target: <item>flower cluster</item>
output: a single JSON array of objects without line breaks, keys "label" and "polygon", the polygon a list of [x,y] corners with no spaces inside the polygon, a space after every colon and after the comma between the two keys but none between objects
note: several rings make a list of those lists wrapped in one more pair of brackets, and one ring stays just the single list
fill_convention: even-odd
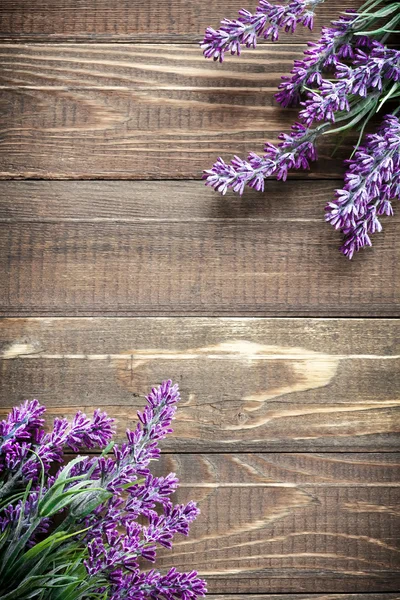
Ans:
[{"label": "flower cluster", "polygon": [[399,119],[393,116],[387,116],[377,134],[367,135],[365,146],[360,146],[355,154],[354,158],[348,161],[349,168],[345,176],[345,183],[344,188],[336,191],[336,199],[328,204],[326,220],[345,234],[342,252],[350,258],[362,247],[371,245],[370,234],[382,231],[382,226],[378,217],[382,215],[393,215],[392,199],[400,199],[400,124]]},{"label": "flower cluster", "polygon": [[[260,191],[264,191],[264,179],[272,176],[285,181],[290,169],[308,169],[311,162],[317,159],[316,143],[320,136],[356,127],[362,131],[370,119],[386,103],[400,97],[400,51],[387,47],[384,43],[388,33],[394,30],[400,19],[397,3],[391,2],[381,7],[379,1],[372,4],[370,0],[358,11],[351,10],[327,27],[323,28],[321,38],[315,43],[309,43],[303,59],[296,60],[290,76],[284,76],[275,97],[282,107],[301,106],[297,122],[292,128],[291,134],[281,134],[277,145],[267,143],[263,157],[251,152],[246,161],[236,156],[228,164],[220,157],[212,168],[204,172],[205,183],[225,195],[229,188],[242,195],[246,185]],[[367,207],[377,207],[358,211],[358,217],[349,222],[340,223],[333,218],[327,219],[346,235],[341,251],[351,259],[355,250],[371,243],[368,234],[382,229],[376,215],[392,214],[390,201],[398,196],[397,171],[385,167],[382,172],[382,183],[363,186],[363,204]],[[240,28],[236,21],[236,32],[242,27],[242,33],[234,37],[232,21],[225,21],[218,32],[208,31],[208,42],[202,43],[205,54],[222,60],[224,51],[229,48],[234,53],[240,53],[240,42],[254,47],[256,36],[269,31],[266,27],[269,18],[275,18],[275,10],[280,13],[274,25],[284,27],[283,15],[293,14],[292,24],[303,21],[298,3],[295,10],[290,2],[281,7],[271,6],[258,30],[254,14],[245,21],[247,11],[241,12]],[[349,190],[349,180],[354,172],[364,173],[365,154],[371,151],[376,137],[369,136],[365,148],[355,149],[345,187],[339,197],[344,198]],[[382,151],[379,155],[380,164],[394,164],[393,152],[381,144]],[[380,137],[389,138],[384,132],[393,129],[398,108],[386,118]],[[253,38],[245,37],[246,23],[255,27]],[[350,242],[356,227],[355,241]],[[340,123],[339,127],[332,128],[333,123]],[[260,5],[255,15],[261,15]]]},{"label": "flower cluster", "polygon": [[350,10],[347,14],[332,22],[330,27],[323,27],[320,39],[316,42],[308,42],[308,47],[304,54],[304,59],[296,60],[290,76],[282,76],[282,81],[279,87],[279,92],[274,95],[279,104],[284,107],[291,107],[298,106],[306,87],[321,86],[324,70],[335,67],[343,60],[353,58],[355,49],[369,47],[372,41],[366,36],[355,36],[359,23],[359,13]]},{"label": "flower cluster", "polygon": [[369,105],[372,99],[378,100],[386,81],[397,83],[400,79],[400,51],[387,48],[378,41],[374,41],[368,54],[357,48],[354,53],[352,67],[339,62],[335,65],[335,81],[321,79],[317,90],[308,92],[308,99],[302,103],[305,107],[299,114],[301,120],[304,124],[309,126],[316,121],[328,121],[335,122],[335,114],[343,112],[351,112],[350,104],[353,96],[359,96],[363,98],[369,97]]},{"label": "flower cluster", "polygon": [[47,471],[53,462],[61,463],[63,459],[63,448],[67,446],[76,453],[81,447],[92,448],[99,446],[104,446],[111,440],[113,432],[112,426],[113,420],[97,409],[91,420],[82,413],[78,412],[70,425],[67,419],[55,419],[53,432],[46,434],[43,429],[44,422],[41,416],[45,410],[36,400],[27,401],[19,407],[14,408],[6,420],[0,423],[0,472],[7,469],[9,478],[13,474],[13,481],[35,478],[40,470],[41,464],[45,464]]},{"label": "flower cluster", "polygon": [[[174,505],[169,498],[179,485],[174,473],[157,478],[149,472],[149,463],[160,456],[158,442],[171,432],[171,425],[179,398],[179,389],[167,380],[147,396],[147,404],[135,429],[127,432],[126,442],[119,444],[112,442],[113,420],[97,410],[91,420],[79,411],[70,424],[66,419],[56,419],[51,433],[44,433],[43,407],[35,400],[13,409],[8,418],[0,423],[0,588],[7,600],[15,596],[22,599],[39,596],[44,600],[56,600],[67,597],[71,600],[81,600],[92,597],[114,600],[143,600],[161,597],[165,600],[194,600],[206,592],[204,580],[199,579],[196,572],[180,573],[172,568],[166,575],[155,571],[141,572],[139,560],[154,562],[158,545],[171,549],[174,534],[188,535],[190,524],[200,512],[193,501],[183,505]],[[103,450],[100,455],[77,457],[54,473],[54,465],[63,462],[63,451],[66,446],[76,453],[83,448],[98,448]]]},{"label": "flower cluster", "polygon": [[205,57],[223,62],[225,53],[229,50],[232,55],[240,55],[242,45],[255,48],[259,37],[277,42],[281,28],[287,33],[294,33],[298,23],[311,29],[313,28],[314,11],[317,5],[325,0],[290,0],[286,5],[273,5],[267,0],[260,0],[254,14],[245,9],[239,10],[239,18],[234,20],[224,19],[219,30],[215,30],[211,27],[207,28],[204,39],[201,45]]}]

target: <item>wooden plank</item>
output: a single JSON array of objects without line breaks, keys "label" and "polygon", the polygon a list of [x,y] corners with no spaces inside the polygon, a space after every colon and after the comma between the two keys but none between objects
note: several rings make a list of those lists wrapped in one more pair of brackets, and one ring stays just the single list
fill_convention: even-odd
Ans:
[{"label": "wooden plank", "polygon": [[399,455],[393,455],[279,455],[212,455],[164,456],[156,472],[163,475],[173,469],[183,482],[174,499],[178,504],[196,498],[202,513],[192,527],[189,539],[177,538],[173,550],[159,553],[157,564],[162,570],[174,566],[182,570],[196,569],[207,578],[210,593],[305,592],[324,592],[397,591],[399,576],[399,546],[398,541],[399,509]]},{"label": "wooden plank", "polygon": [[165,449],[184,452],[199,451],[328,451],[393,450],[398,447],[399,411],[399,320],[273,319],[151,319],[147,318],[33,319],[4,319],[0,325],[2,345],[1,380],[2,416],[13,404],[35,396],[48,406],[49,419],[62,415],[71,416],[80,408],[89,413],[99,406],[117,418],[119,436],[136,423],[136,411],[144,406],[143,396],[153,386],[169,376],[181,385],[182,401],[174,427],[176,433],[163,444]]},{"label": "wooden plank", "polygon": [[[2,141],[0,148],[0,178],[113,179],[177,179],[200,178],[203,170],[210,167],[220,154],[229,161],[235,153],[244,156],[251,150],[263,152],[264,141],[274,141],[280,131],[289,129],[297,114],[296,110],[279,108],[273,98],[282,72],[289,71],[295,57],[301,54],[301,46],[267,46],[243,57],[218,66],[204,60],[196,47],[153,45],[17,45],[1,46],[0,108],[3,112]],[[298,172],[295,177],[332,178],[340,176],[343,171],[342,159],[350,154],[351,139],[334,158],[330,158],[337,144],[336,136],[320,142],[320,159],[309,173]]]},{"label": "wooden plank", "polygon": [[[0,181],[0,223],[38,223],[67,222],[106,223],[169,222],[196,223],[256,221],[265,225],[269,222],[297,222],[300,230],[305,223],[318,221],[322,230],[331,232],[331,228],[324,225],[324,205],[334,197],[334,189],[343,184],[341,180],[311,182],[295,181],[279,182],[269,179],[264,194],[249,189],[242,198],[230,192],[224,197],[196,181],[134,181],[29,181]],[[381,220],[389,231],[391,222],[397,225],[400,219],[397,211],[393,218]],[[367,255],[369,264],[374,260],[374,251],[370,250]],[[385,233],[374,238],[375,243],[385,237]],[[335,241],[338,245],[341,239],[335,233]],[[396,253],[396,247],[391,246],[391,252]]]},{"label": "wooden plank", "polygon": [[375,236],[373,249],[359,254],[351,263],[338,252],[342,237],[324,222],[324,206],[340,182],[314,182],[312,189],[306,182],[271,182],[265,194],[250,193],[243,199],[231,195],[223,199],[199,182],[1,182],[0,187],[2,221],[0,225],[0,309],[3,315],[135,315],[364,316],[393,316],[399,314],[400,278],[398,274],[400,244],[396,232],[399,216],[384,220],[385,232]]},{"label": "wooden plank", "polygon": [[[0,12],[0,40],[33,41],[84,41],[88,42],[109,41],[121,42],[200,41],[208,24],[216,28],[223,17],[236,18],[239,9],[243,6],[253,11],[257,4],[256,0],[209,0],[205,3],[194,0],[170,0],[166,3],[155,0],[134,1],[128,0],[114,0],[111,6],[107,0],[93,0],[86,2],[79,0],[37,0],[33,3],[26,0],[2,0]],[[299,26],[295,38],[284,34],[280,37],[283,42],[289,43],[294,39],[317,39],[321,25],[326,25],[345,10],[355,6],[350,0],[331,0],[318,8],[313,34]]]},{"label": "wooden plank", "polygon": [[398,593],[379,593],[375,594],[302,594],[280,594],[276,595],[272,594],[259,594],[255,595],[245,594],[219,594],[215,595],[211,594],[207,594],[207,598],[210,600],[287,600],[399,600],[400,596]]}]

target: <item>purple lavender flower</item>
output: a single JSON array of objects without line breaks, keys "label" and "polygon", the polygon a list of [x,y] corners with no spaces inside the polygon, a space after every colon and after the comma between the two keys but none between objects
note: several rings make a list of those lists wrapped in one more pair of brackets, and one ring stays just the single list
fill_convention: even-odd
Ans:
[{"label": "purple lavender flower", "polygon": [[180,396],[177,385],[173,386],[171,381],[166,381],[158,388],[153,388],[151,392],[147,397],[147,405],[145,409],[142,413],[138,412],[139,423],[134,431],[127,431],[128,442],[130,449],[130,454],[139,472],[148,474],[147,465],[151,459],[156,459],[160,456],[160,451],[157,443],[173,431],[170,426],[175,415],[176,409],[176,403],[180,400]]},{"label": "purple lavender flower", "polygon": [[283,5],[271,5],[268,0],[259,0],[259,4],[254,14],[245,9],[239,10],[239,18],[235,20],[224,19],[219,30],[215,30],[211,27],[207,28],[204,39],[201,45],[205,57],[223,62],[225,52],[229,51],[234,55],[240,55],[242,45],[255,48],[257,44],[257,37],[269,38],[273,41],[277,41],[279,37],[279,30],[283,29],[286,33],[294,33],[298,22],[311,30],[313,26],[314,11],[317,5],[325,0],[291,0]]},{"label": "purple lavender flower", "polygon": [[36,399],[31,401],[26,401],[18,407],[14,407],[11,412],[5,420],[0,421],[0,455],[4,455],[12,447],[14,443],[31,440],[32,436],[43,426],[44,421],[41,416],[45,412],[45,408],[41,406]]},{"label": "purple lavender flower", "polygon": [[356,251],[363,247],[371,245],[370,235],[376,232],[380,232],[382,228],[379,217],[385,214],[389,216],[393,214],[392,201],[400,198],[400,121],[395,115],[387,115],[378,133],[367,136],[365,145],[358,148],[353,159],[348,161],[349,168],[345,176],[345,183],[344,188],[336,191],[336,199],[328,204],[326,218],[335,228],[343,232],[345,236],[341,250],[344,255],[351,259]]},{"label": "purple lavender flower", "polygon": [[371,90],[382,90],[384,84],[384,80],[389,80],[396,82],[400,80],[400,51],[388,48],[379,42],[375,41],[370,52],[366,53],[359,49],[356,50],[353,62],[354,67],[350,67],[344,64],[340,63],[336,66],[336,77],[341,80],[340,84],[345,84],[345,90],[347,95],[354,94],[365,98]]},{"label": "purple lavender flower", "polygon": [[[397,3],[367,3],[357,11],[351,10],[322,30],[322,35],[317,43],[309,43],[303,60],[296,60],[290,76],[284,76],[275,97],[283,107],[303,105],[298,122],[290,135],[281,134],[279,145],[267,143],[263,157],[251,152],[246,161],[236,156],[228,164],[221,157],[203,176],[207,184],[224,195],[229,188],[242,195],[246,185],[263,192],[265,179],[272,176],[285,181],[290,169],[309,168],[310,162],[316,159],[315,139],[321,134],[333,133],[356,127],[363,131],[370,118],[381,109],[384,104],[400,97],[400,51],[383,45],[389,33],[394,33],[400,21]],[[350,257],[360,248],[371,244],[370,235],[382,229],[379,217],[383,214],[392,214],[392,199],[398,196],[399,182],[397,150],[380,150],[388,140],[397,138],[393,118],[385,120],[379,139],[369,136],[366,145],[357,151],[362,132],[355,150],[356,154],[350,165],[343,190],[338,190],[336,200],[329,205],[327,219],[345,234],[345,241],[341,251]],[[238,21],[223,20],[220,30],[208,29],[202,45],[205,57],[223,61],[225,51],[240,55],[242,45],[255,47],[259,37],[277,40],[280,28],[293,33],[298,22],[312,29],[314,9],[320,2],[301,0],[273,6],[265,0],[261,0],[255,14],[241,9]],[[337,128],[329,127],[334,122],[341,122]],[[372,171],[365,170],[367,165]]]},{"label": "purple lavender flower", "polygon": [[106,446],[112,436],[112,420],[106,414],[96,410],[91,420],[79,411],[70,425],[67,419],[55,419],[53,431],[46,435],[42,427],[45,421],[41,418],[46,409],[40,405],[37,400],[32,400],[14,408],[6,420],[0,421],[0,472],[7,468],[9,473],[14,473],[13,477],[0,488],[0,496],[5,493],[3,488],[10,489],[12,485],[16,485],[20,479],[36,479],[43,465],[47,473],[53,462],[62,462],[64,446],[68,446],[76,452],[83,447],[90,448]]},{"label": "purple lavender flower", "polygon": [[[279,104],[285,107],[298,105],[303,91],[308,86],[317,86],[317,90],[308,93],[309,100],[305,102],[306,109],[300,113],[300,117],[309,125],[314,121],[313,115],[317,116],[316,120],[328,119],[334,123],[334,113],[338,110],[349,110],[349,96],[353,93],[365,98],[369,91],[375,89],[382,90],[384,80],[389,79],[395,82],[400,80],[400,54],[398,50],[388,48],[378,41],[371,41],[367,44],[364,38],[354,35],[355,25],[358,15],[355,13],[350,16],[343,17],[334,23],[332,28],[324,28],[322,38],[315,44],[309,43],[309,49],[304,60],[295,62],[291,77],[283,77],[278,92],[275,96]],[[339,82],[332,82],[323,78],[323,70],[331,66]],[[345,64],[340,59],[352,59],[352,66]]]},{"label": "purple lavender flower", "polygon": [[[105,414],[96,409],[91,420],[83,413],[79,411],[74,418],[71,424],[65,419],[56,418],[54,422],[54,427],[52,432],[48,434],[43,433],[34,441],[36,442],[33,448],[40,459],[46,470],[48,470],[53,462],[61,463],[63,458],[63,449],[67,446],[76,452],[82,448],[105,447],[111,439],[113,434],[113,430],[112,425],[114,421]],[[36,476],[40,469],[41,465],[37,459],[36,455],[32,455],[22,466],[22,473],[25,478],[31,478]]]},{"label": "purple lavender flower", "polygon": [[115,584],[111,596],[112,600],[152,600],[159,598],[166,600],[194,600],[199,596],[204,596],[207,592],[204,581],[198,578],[196,570],[188,573],[179,573],[175,568],[171,568],[164,576],[154,570],[144,573],[137,571],[131,574],[125,575],[117,571],[114,576],[115,580]]},{"label": "purple lavender flower", "polygon": [[166,477],[153,477],[151,474],[147,475],[143,484],[135,486],[128,490],[129,496],[125,506],[125,509],[129,515],[129,518],[137,517],[140,515],[150,516],[158,503],[165,507],[169,502],[169,496],[178,488],[178,480],[173,472]]},{"label": "purple lavender flower", "polygon": [[[39,491],[34,491],[28,494],[25,502],[19,500],[14,504],[11,503],[5,507],[0,514],[0,533],[6,532],[6,529],[13,533],[19,524],[19,536],[22,536],[31,526],[32,520],[36,515],[39,499]],[[27,547],[32,547],[35,543],[39,535],[47,533],[51,525],[51,520],[48,518],[41,518],[38,522],[27,542]]]},{"label": "purple lavender flower", "polygon": [[170,502],[165,506],[163,516],[153,512],[149,518],[149,526],[144,528],[144,539],[148,545],[157,543],[171,550],[172,546],[171,540],[176,532],[187,536],[189,532],[189,525],[199,515],[199,510],[194,502],[190,502],[186,505],[181,505],[173,506]]},{"label": "purple lavender flower", "polygon": [[[0,566],[0,588],[9,598],[20,585],[29,585],[29,593],[35,596],[49,585],[68,590],[74,588],[74,598],[106,597],[112,600],[134,599],[195,600],[206,593],[205,582],[198,577],[196,572],[180,573],[174,568],[164,575],[154,570],[144,572],[140,571],[139,560],[155,561],[158,546],[170,549],[175,534],[188,535],[190,524],[200,512],[193,501],[185,505],[173,505],[169,496],[177,489],[178,481],[174,473],[161,477],[153,477],[148,470],[149,461],[159,456],[158,442],[170,432],[179,396],[178,388],[167,380],[149,394],[144,412],[138,413],[139,422],[134,431],[127,431],[127,442],[119,446],[108,443],[112,436],[112,419],[97,410],[91,420],[79,411],[70,425],[66,419],[55,419],[53,431],[45,435],[41,416],[44,410],[37,402],[27,403],[14,410],[0,426],[4,472],[0,474]],[[49,466],[62,460],[62,448],[67,446],[76,451],[82,447],[103,447],[107,445],[100,456],[77,457],[53,476],[49,475]],[[15,564],[9,559],[15,555]]]},{"label": "purple lavender flower", "polygon": [[353,50],[353,40],[357,45],[359,38],[354,37],[355,22],[359,16],[355,11],[349,11],[349,13],[332,22],[331,26],[322,28],[322,36],[316,43],[308,42],[308,50],[304,51],[305,58],[301,60],[296,60],[290,76],[282,76],[282,82],[279,86],[279,92],[274,96],[282,107],[296,106],[299,104],[303,90],[307,86],[321,85],[322,79],[322,73],[324,69],[336,66],[340,58],[352,56]]},{"label": "purple lavender flower", "polygon": [[348,87],[347,82],[341,81],[335,83],[325,80],[320,84],[318,91],[314,92],[309,92],[308,99],[302,104],[306,107],[298,114],[302,122],[309,127],[316,121],[326,121],[335,122],[335,113],[339,111],[344,111],[349,112],[350,108],[347,89]]},{"label": "purple lavender flower", "polygon": [[315,144],[315,138],[323,129],[325,125],[313,130],[307,129],[302,123],[295,123],[290,134],[283,133],[278,136],[281,141],[278,145],[267,143],[265,147],[265,155],[261,157],[254,153],[250,153],[247,161],[240,159],[236,155],[229,165],[221,158],[213,165],[212,169],[205,171],[204,176],[207,185],[224,195],[229,188],[242,195],[246,185],[260,191],[264,191],[264,182],[267,177],[273,176],[280,180],[286,180],[288,173],[290,169],[309,169],[309,162],[317,160]]}]

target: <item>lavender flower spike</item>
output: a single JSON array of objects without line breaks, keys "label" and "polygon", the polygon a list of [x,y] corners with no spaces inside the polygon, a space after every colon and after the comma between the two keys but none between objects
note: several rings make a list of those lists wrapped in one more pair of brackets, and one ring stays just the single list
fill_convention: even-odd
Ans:
[{"label": "lavender flower spike", "polygon": [[44,421],[42,416],[46,409],[36,400],[31,401],[26,401],[18,407],[14,407],[6,419],[0,422],[0,453],[5,453],[12,443],[30,440],[43,425]]},{"label": "lavender flower spike", "polygon": [[315,137],[327,126],[324,124],[315,129],[307,129],[302,123],[295,123],[290,134],[281,133],[278,137],[281,141],[277,146],[269,143],[265,144],[265,153],[263,157],[251,152],[247,161],[235,156],[229,165],[220,157],[210,170],[205,171],[203,177],[206,181],[206,185],[210,186],[224,195],[230,189],[242,195],[246,185],[259,191],[264,191],[264,182],[267,177],[273,176],[280,180],[286,180],[289,170],[293,168],[298,169],[309,169],[309,162],[317,160],[315,144]]},{"label": "lavender flower spike", "polygon": [[353,49],[351,43],[354,39],[356,44],[362,42],[365,46],[365,40],[354,36],[355,23],[359,14],[353,11],[332,22],[331,26],[322,28],[322,36],[316,43],[308,42],[308,48],[304,53],[304,59],[294,61],[294,66],[291,72],[291,77],[283,76],[278,92],[275,97],[279,104],[284,107],[297,106],[300,102],[301,96],[306,86],[319,86],[322,81],[322,72],[328,68],[336,66],[341,58],[353,57]]},{"label": "lavender flower spike", "polygon": [[356,251],[363,247],[371,245],[370,235],[383,229],[378,217],[385,214],[389,216],[393,214],[392,203],[393,199],[400,199],[400,123],[398,117],[387,114],[378,133],[367,136],[365,145],[358,148],[353,159],[348,161],[349,168],[345,176],[345,183],[344,188],[336,191],[336,199],[328,204],[327,209],[326,220],[345,234],[344,242],[341,250],[344,255],[351,259]]},{"label": "lavender flower spike", "polygon": [[298,22],[311,30],[313,26],[314,11],[317,5],[325,0],[289,0],[283,5],[271,5],[268,0],[259,0],[259,4],[254,14],[245,9],[239,10],[239,18],[234,20],[224,19],[219,30],[215,30],[211,27],[207,28],[201,47],[206,58],[223,61],[225,52],[230,51],[232,55],[240,55],[242,45],[255,48],[257,44],[257,37],[269,38],[273,41],[277,41],[279,37],[279,30],[283,29],[286,33],[294,33]]}]

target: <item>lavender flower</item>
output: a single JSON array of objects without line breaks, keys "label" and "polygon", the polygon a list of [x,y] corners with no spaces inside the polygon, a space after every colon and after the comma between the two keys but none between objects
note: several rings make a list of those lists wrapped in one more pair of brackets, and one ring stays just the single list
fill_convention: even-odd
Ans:
[{"label": "lavender flower", "polygon": [[173,386],[171,381],[166,381],[157,389],[153,388],[151,392],[147,397],[147,405],[144,411],[138,414],[139,421],[134,431],[127,430],[127,442],[120,446],[115,445],[113,449],[115,460],[107,459],[100,460],[98,467],[101,471],[108,490],[115,492],[121,491],[124,485],[141,475],[147,476],[149,472],[148,467],[149,462],[159,458],[160,452],[157,443],[172,431],[170,426],[176,411],[176,404],[180,398],[177,384]]},{"label": "lavender flower", "polygon": [[[24,535],[31,525],[32,516],[37,512],[38,503],[40,499],[37,490],[28,495],[24,503],[21,499],[14,504],[11,503],[5,507],[0,516],[0,533],[5,532],[7,528],[10,532],[14,532],[19,524],[19,536]],[[48,518],[42,518],[32,534],[27,541],[27,547],[32,547],[35,543],[40,535],[46,534],[49,530],[51,525],[51,520]]]},{"label": "lavender flower", "polygon": [[375,89],[382,90],[384,84],[384,80],[389,80],[396,82],[400,80],[400,51],[388,48],[379,42],[375,41],[372,46],[371,51],[367,53],[358,48],[355,52],[353,63],[354,67],[339,63],[336,67],[336,77],[346,84],[346,93],[366,97],[369,91]]},{"label": "lavender flower", "polygon": [[[7,420],[0,423],[0,431],[4,432],[0,440],[0,465],[5,465],[10,472],[15,470],[14,485],[20,477],[26,480],[37,477],[43,465],[47,473],[53,462],[62,463],[63,449],[66,445],[75,452],[82,448],[105,447],[110,440],[113,432],[112,426],[113,420],[99,410],[95,411],[92,420],[79,411],[70,425],[67,419],[55,419],[53,432],[46,434],[42,428],[43,421],[40,417],[45,409],[36,401],[25,403],[11,413]],[[0,486],[0,498],[3,490]]]},{"label": "lavender flower", "polygon": [[154,600],[154,598],[161,598],[167,600],[194,600],[199,596],[204,596],[207,590],[203,581],[197,577],[195,570],[188,573],[179,573],[175,568],[171,568],[165,575],[161,575],[153,570],[146,573],[140,573],[136,572],[124,576],[117,572],[115,576],[117,582],[114,587],[112,596],[112,600]]},{"label": "lavender flower", "polygon": [[[45,410],[45,408],[41,406],[36,399],[31,401],[27,401],[18,407],[13,408],[7,419],[0,421],[0,461],[15,444],[31,440],[32,438],[43,425],[44,421],[41,417]],[[0,462],[0,469],[3,464]]]},{"label": "lavender flower", "polygon": [[290,76],[282,76],[282,82],[279,86],[279,92],[274,96],[282,107],[297,106],[300,102],[301,96],[306,86],[320,85],[323,78],[322,73],[324,69],[336,66],[340,58],[353,57],[353,42],[357,44],[366,40],[354,36],[355,24],[359,14],[353,11],[333,22],[330,27],[323,27],[321,37],[316,43],[308,42],[308,50],[304,51],[305,58],[301,60],[296,60]]},{"label": "lavender flower", "polygon": [[286,33],[294,33],[298,22],[311,30],[313,26],[314,11],[317,5],[325,0],[291,0],[283,5],[272,5],[266,0],[259,0],[259,4],[254,14],[245,9],[239,10],[239,18],[235,20],[224,19],[219,30],[215,30],[211,27],[207,28],[204,39],[201,45],[205,57],[223,62],[225,52],[229,51],[234,55],[240,55],[242,45],[255,48],[257,44],[257,37],[269,38],[273,41],[277,41],[279,37],[279,30],[283,29]]},{"label": "lavender flower", "polygon": [[337,61],[335,65],[335,76],[337,80],[333,82],[322,78],[321,74],[314,71],[310,74],[304,70],[300,73],[300,67],[297,68],[297,80],[283,87],[281,92],[277,95],[282,104],[286,106],[294,104],[294,93],[297,101],[305,77],[308,83],[318,83],[318,90],[308,92],[308,99],[302,103],[305,107],[299,114],[301,121],[309,127],[315,121],[323,121],[328,120],[335,123],[335,113],[339,111],[350,111],[350,99],[353,94],[364,98],[373,91],[382,91],[386,79],[395,82],[400,81],[400,52],[396,50],[387,48],[379,42],[375,41],[372,45],[371,51],[367,54],[359,48],[353,54],[353,67]]},{"label": "lavender flower", "polygon": [[138,485],[129,490],[129,496],[126,504],[125,509],[129,514],[129,518],[137,517],[140,515],[144,515],[148,517],[152,514],[156,505],[160,504],[165,508],[169,502],[169,496],[178,488],[178,480],[173,472],[166,477],[153,477],[150,473],[145,479],[143,485]]},{"label": "lavender flower", "polygon": [[341,249],[344,255],[351,259],[354,253],[363,247],[371,245],[370,235],[376,232],[380,232],[382,228],[379,217],[385,214],[389,216],[393,214],[392,201],[400,198],[400,121],[395,115],[387,115],[378,133],[367,136],[365,145],[358,148],[353,159],[348,161],[349,168],[345,176],[345,183],[344,188],[336,191],[336,199],[328,204],[326,220],[345,234],[344,243]]},{"label": "lavender flower", "polygon": [[307,129],[302,123],[295,123],[290,134],[283,133],[278,136],[281,141],[278,145],[267,143],[265,147],[265,154],[262,158],[254,153],[250,153],[247,161],[235,156],[230,165],[226,163],[220,157],[210,170],[205,171],[204,177],[207,185],[212,187],[224,195],[229,188],[242,195],[246,185],[260,191],[264,191],[264,182],[267,177],[273,176],[280,180],[286,180],[289,170],[293,168],[298,169],[309,169],[309,162],[317,160],[315,144],[315,138],[323,130],[324,125],[314,130]]},{"label": "lavender flower", "polygon": [[[198,577],[196,572],[180,573],[174,568],[164,575],[156,571],[142,572],[138,561],[155,561],[158,546],[171,549],[175,534],[188,535],[190,524],[200,512],[193,501],[185,505],[173,505],[169,498],[179,485],[174,472],[162,478],[151,476],[149,462],[159,457],[158,442],[170,433],[179,395],[178,388],[167,380],[149,394],[145,411],[138,413],[139,421],[135,429],[127,432],[127,441],[121,445],[109,444],[113,433],[111,418],[97,410],[91,420],[79,411],[70,425],[66,419],[55,419],[53,431],[46,434],[42,428],[44,408],[35,401],[14,409],[7,419],[0,423],[0,454],[3,470],[0,476],[0,588],[7,599],[15,596],[23,600],[40,595],[42,600],[52,600],[66,596],[71,600],[86,600],[89,596],[113,600],[134,599],[195,600],[206,593],[205,582]],[[75,452],[81,448],[105,448],[100,456],[78,457],[51,476],[48,469],[55,463],[63,461],[63,447],[69,447]],[[54,589],[60,590],[60,594],[53,595]]]}]

